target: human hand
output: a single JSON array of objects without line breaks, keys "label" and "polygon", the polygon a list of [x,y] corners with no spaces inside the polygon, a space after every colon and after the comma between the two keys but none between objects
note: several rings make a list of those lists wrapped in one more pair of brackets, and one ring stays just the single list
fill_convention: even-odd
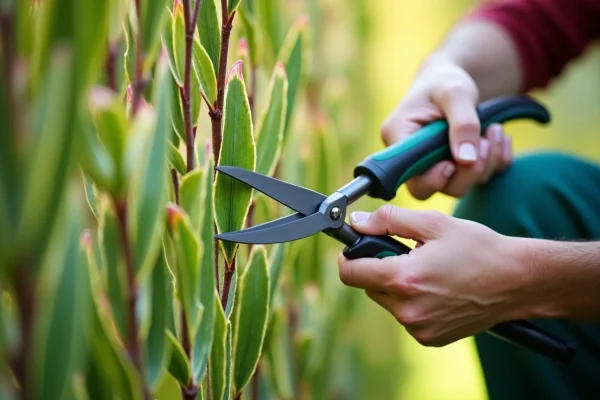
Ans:
[{"label": "human hand", "polygon": [[384,122],[381,129],[383,141],[388,146],[398,141],[405,139],[424,125],[436,119],[446,118],[449,123],[451,149],[454,161],[444,161],[437,164],[425,173],[408,181],[406,185],[411,195],[420,200],[425,200],[438,191],[454,197],[462,197],[474,184],[486,182],[497,172],[505,168],[512,160],[512,146],[510,138],[504,134],[501,124],[493,124],[488,127],[484,136],[480,138],[480,124],[476,111],[479,96],[476,84],[465,70],[453,63],[437,58],[424,65],[405,97]]},{"label": "human hand", "polygon": [[381,259],[369,258],[349,260],[340,255],[339,272],[341,281],[346,285],[364,289],[369,297],[392,314],[419,343],[428,346],[441,346],[486,330],[500,322],[523,318],[526,313],[527,300],[519,294],[528,293],[526,287],[529,283],[526,264],[519,258],[521,243],[518,239],[501,235],[482,225],[471,221],[458,219],[433,211],[415,211],[386,205],[371,213],[352,213],[351,220],[353,227],[362,234],[377,235],[393,235],[414,240],[420,244],[408,254]]}]

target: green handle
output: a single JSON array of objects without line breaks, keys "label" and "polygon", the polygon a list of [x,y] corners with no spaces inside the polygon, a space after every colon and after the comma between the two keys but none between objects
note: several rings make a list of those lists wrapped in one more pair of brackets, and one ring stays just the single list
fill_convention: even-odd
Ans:
[{"label": "green handle", "polygon": [[[452,159],[449,142],[447,120],[436,120],[426,125],[408,138],[372,155],[360,163],[354,170],[354,176],[368,175],[372,181],[371,197],[387,200],[393,199],[399,186],[411,178],[421,174],[439,162],[448,159]],[[522,96],[509,96],[496,98],[483,103],[476,109],[481,125],[481,134],[491,123],[501,123],[516,119],[530,119],[543,123],[549,122],[550,116],[545,107],[531,98]]]}]

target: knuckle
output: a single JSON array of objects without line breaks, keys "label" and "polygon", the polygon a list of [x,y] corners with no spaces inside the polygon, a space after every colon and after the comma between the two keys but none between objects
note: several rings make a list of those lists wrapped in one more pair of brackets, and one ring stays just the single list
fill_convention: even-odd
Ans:
[{"label": "knuckle", "polygon": [[422,212],[422,216],[423,220],[430,231],[435,232],[439,232],[443,230],[447,222],[449,217],[443,213],[439,211],[435,210],[427,210]]},{"label": "knuckle", "polygon": [[393,220],[397,217],[397,213],[398,211],[396,207],[390,204],[386,204],[382,206],[375,212],[375,215],[378,221],[389,221]]},{"label": "knuckle", "polygon": [[480,124],[478,121],[474,120],[460,119],[462,120],[454,121],[451,125],[451,129],[457,134],[461,135],[465,135],[476,134],[480,129]]},{"label": "knuckle", "polygon": [[418,283],[418,278],[409,274],[402,272],[398,270],[392,280],[390,284],[389,290],[399,295],[404,296],[413,296],[417,295],[420,291]]},{"label": "knuckle", "polygon": [[347,266],[347,264],[340,264],[339,273],[339,278],[342,283],[348,286],[352,285],[352,268]]},{"label": "knuckle", "polygon": [[397,321],[408,329],[411,330],[418,330],[424,319],[423,314],[419,311],[414,309],[408,308],[403,308],[397,312],[395,316]]},{"label": "knuckle", "polygon": [[423,346],[428,347],[439,347],[440,343],[438,340],[437,336],[431,329],[425,328],[417,328],[419,329],[414,329],[409,332],[416,341]]},{"label": "knuckle", "polygon": [[[428,199],[432,195],[433,191],[429,190],[427,181],[422,177],[417,177],[410,180],[411,181],[407,181],[406,185],[407,189],[411,195],[413,197],[418,200],[423,201]],[[441,189],[435,189],[440,191]]]}]

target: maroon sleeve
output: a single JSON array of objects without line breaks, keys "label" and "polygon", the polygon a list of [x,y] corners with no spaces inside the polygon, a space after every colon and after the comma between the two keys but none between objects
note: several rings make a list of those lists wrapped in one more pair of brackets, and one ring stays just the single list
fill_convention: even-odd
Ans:
[{"label": "maroon sleeve", "polygon": [[552,79],[561,73],[569,61],[581,55],[591,41],[600,37],[600,0],[498,0],[485,2],[468,15],[469,19],[483,19],[493,22],[506,29],[512,38],[519,52],[524,81],[522,88],[523,92],[536,88],[547,86]]}]

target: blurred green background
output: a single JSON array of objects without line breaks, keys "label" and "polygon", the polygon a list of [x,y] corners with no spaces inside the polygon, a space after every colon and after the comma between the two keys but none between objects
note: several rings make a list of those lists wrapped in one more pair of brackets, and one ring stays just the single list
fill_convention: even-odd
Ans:
[{"label": "blurred green background", "polygon": [[[454,23],[479,2],[472,0],[403,0],[355,1],[330,0],[320,2],[320,28],[323,33],[318,42],[314,63],[324,80],[324,96],[344,98],[344,105],[350,100],[355,107],[341,106],[342,111],[332,117],[342,145],[342,154],[345,164],[343,179],[350,179],[353,164],[372,152],[382,148],[379,133],[380,124],[402,98],[424,56],[434,49]],[[358,359],[365,364],[363,371],[368,371],[369,376],[357,377],[358,398],[433,399],[486,399],[485,392],[473,340],[466,339],[442,348],[424,348],[414,341],[392,317],[360,293],[348,336],[362,345]],[[553,119],[549,126],[540,126],[530,122],[511,122],[505,126],[512,138],[517,155],[532,151],[555,150],[573,153],[600,163],[600,134],[600,49],[593,47],[580,59],[570,64],[565,73],[546,90],[530,93],[549,108]],[[411,208],[435,209],[451,213],[455,200],[443,195],[437,195],[422,203],[411,198],[403,189],[393,203]],[[371,210],[381,203],[366,201],[351,207]],[[351,70],[345,69],[349,64],[355,67]]]}]

